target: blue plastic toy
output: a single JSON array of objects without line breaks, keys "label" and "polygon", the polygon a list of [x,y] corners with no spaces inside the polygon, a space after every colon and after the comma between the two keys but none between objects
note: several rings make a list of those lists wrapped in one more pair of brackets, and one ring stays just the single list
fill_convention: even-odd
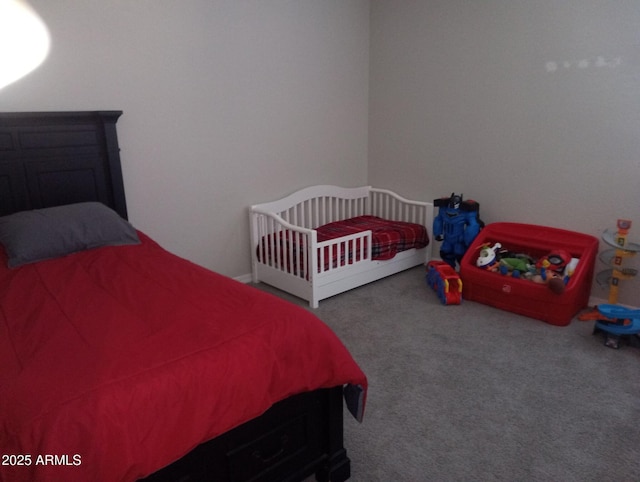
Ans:
[{"label": "blue plastic toy", "polygon": [[462,195],[452,193],[450,197],[434,200],[434,206],[439,208],[438,213],[433,223],[433,233],[436,240],[442,242],[440,250],[440,258],[456,269],[456,262],[460,262],[468,247],[479,233],[483,223],[479,219],[479,204],[472,200],[463,201]]},{"label": "blue plastic toy", "polygon": [[637,341],[637,335],[640,334],[640,310],[627,308],[619,305],[609,304],[597,305],[596,310],[603,315],[602,319],[596,321],[593,333],[595,334],[601,332],[605,335],[605,345],[612,348],[619,348],[620,339],[626,339],[631,342]]}]

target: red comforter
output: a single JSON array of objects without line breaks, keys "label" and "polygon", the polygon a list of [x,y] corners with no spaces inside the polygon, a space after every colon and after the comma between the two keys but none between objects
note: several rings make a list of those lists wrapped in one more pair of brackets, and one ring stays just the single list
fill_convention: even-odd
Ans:
[{"label": "red comforter", "polygon": [[295,393],[350,383],[366,389],[366,378],[340,341],[327,326],[307,311],[265,293],[199,267],[170,254],[140,232],[141,245],[102,248],[8,270],[4,253],[0,248],[0,453],[0,479],[5,482],[47,480],[84,481],[130,481],[147,475],[187,453],[191,448],[265,412],[272,404]]}]

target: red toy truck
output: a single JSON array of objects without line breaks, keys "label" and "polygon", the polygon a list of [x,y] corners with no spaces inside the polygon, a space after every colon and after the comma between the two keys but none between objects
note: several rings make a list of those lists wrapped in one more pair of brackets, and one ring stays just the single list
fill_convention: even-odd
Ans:
[{"label": "red toy truck", "polygon": [[427,271],[426,280],[428,285],[435,290],[442,303],[446,305],[460,304],[462,297],[462,281],[456,272],[447,262],[434,260],[427,263]]}]

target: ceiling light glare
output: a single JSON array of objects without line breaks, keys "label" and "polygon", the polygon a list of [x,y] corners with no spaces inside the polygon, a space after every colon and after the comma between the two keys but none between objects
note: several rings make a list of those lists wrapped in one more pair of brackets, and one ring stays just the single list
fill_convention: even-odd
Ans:
[{"label": "ceiling light glare", "polygon": [[50,38],[48,30],[44,22],[27,2],[22,0],[0,0],[0,89],[24,76],[39,66],[44,60],[49,52]]}]

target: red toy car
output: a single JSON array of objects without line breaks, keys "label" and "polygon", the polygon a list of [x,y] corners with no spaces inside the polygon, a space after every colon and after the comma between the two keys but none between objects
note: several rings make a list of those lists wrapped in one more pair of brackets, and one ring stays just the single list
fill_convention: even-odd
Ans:
[{"label": "red toy car", "polygon": [[435,290],[442,303],[446,305],[457,304],[461,304],[462,296],[462,282],[457,272],[446,262],[434,260],[427,263],[427,271],[426,280],[428,285]]}]

